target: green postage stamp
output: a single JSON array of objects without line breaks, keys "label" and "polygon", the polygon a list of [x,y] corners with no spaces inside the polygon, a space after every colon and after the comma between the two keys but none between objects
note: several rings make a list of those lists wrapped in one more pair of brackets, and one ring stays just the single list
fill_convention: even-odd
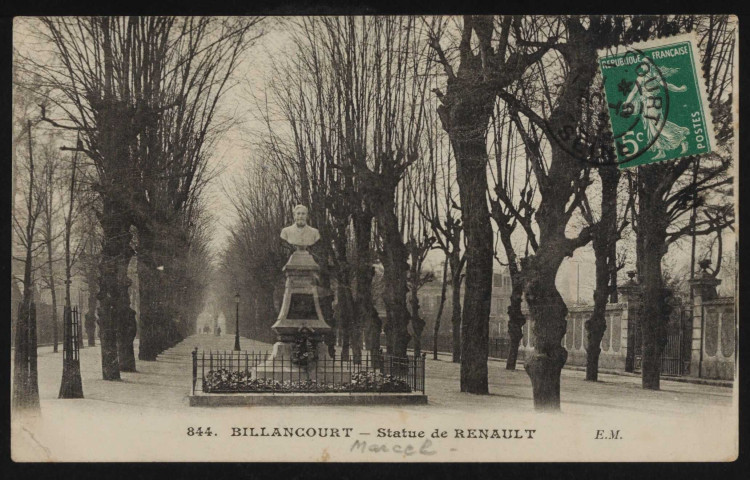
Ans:
[{"label": "green postage stamp", "polygon": [[715,148],[712,120],[701,70],[700,56],[694,35],[687,34],[624,46],[613,47],[599,52],[599,63],[603,78],[604,91],[608,105],[616,157],[619,168],[625,168],[675,159],[687,156],[707,154]]}]

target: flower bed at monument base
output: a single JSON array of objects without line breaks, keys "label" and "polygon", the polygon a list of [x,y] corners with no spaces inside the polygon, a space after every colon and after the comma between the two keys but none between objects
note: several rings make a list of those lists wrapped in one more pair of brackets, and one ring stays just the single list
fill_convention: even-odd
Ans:
[{"label": "flower bed at monument base", "polygon": [[350,382],[342,383],[326,383],[309,380],[286,381],[282,382],[270,379],[258,378],[251,378],[251,372],[233,371],[221,368],[207,372],[203,385],[203,393],[296,393],[301,392],[316,393],[409,393],[413,390],[406,381],[378,372],[359,372],[352,374]]}]

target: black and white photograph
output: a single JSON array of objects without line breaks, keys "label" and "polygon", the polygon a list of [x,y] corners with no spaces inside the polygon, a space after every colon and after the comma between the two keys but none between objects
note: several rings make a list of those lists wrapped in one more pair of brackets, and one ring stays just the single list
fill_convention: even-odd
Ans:
[{"label": "black and white photograph", "polygon": [[18,16],[12,21],[12,184],[10,207],[10,439],[13,462],[732,462],[739,456],[739,199],[739,19],[730,14],[616,15],[335,15],[278,16]]}]

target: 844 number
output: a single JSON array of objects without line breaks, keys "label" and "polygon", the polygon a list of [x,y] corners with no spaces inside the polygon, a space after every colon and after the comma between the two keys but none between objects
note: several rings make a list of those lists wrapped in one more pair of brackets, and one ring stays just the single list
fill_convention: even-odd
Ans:
[{"label": "844 number", "polygon": [[202,427],[187,427],[187,436],[214,436],[215,434],[211,432],[211,427],[206,427],[205,429]]}]

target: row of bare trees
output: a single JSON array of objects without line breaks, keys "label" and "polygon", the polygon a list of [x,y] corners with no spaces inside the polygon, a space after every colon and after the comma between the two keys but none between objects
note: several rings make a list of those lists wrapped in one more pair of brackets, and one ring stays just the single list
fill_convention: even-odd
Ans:
[{"label": "row of bare trees", "polygon": [[[202,306],[210,269],[210,219],[201,195],[213,172],[207,165],[218,138],[232,124],[220,101],[234,83],[233,74],[246,50],[259,35],[258,18],[158,17],[48,17],[31,20],[26,33],[45,49],[26,49],[17,61],[29,89],[42,89],[45,93],[37,106],[36,121],[69,135],[60,150],[71,152],[75,162],[85,162],[89,178],[88,191],[94,194],[91,205],[97,221],[86,224],[90,234],[100,238],[80,250],[88,265],[95,261],[97,272],[85,268],[88,281],[96,277],[95,299],[89,297],[89,305],[98,304],[97,312],[104,380],[119,380],[121,371],[136,371],[134,339],[140,333],[139,359],[149,361],[193,331],[195,319]],[[70,241],[73,216],[81,212],[71,201],[61,203],[42,198],[33,205],[39,205],[41,219],[63,214],[65,227],[62,234],[67,245]],[[136,256],[140,315],[138,322],[131,304],[129,267]],[[42,221],[43,236],[47,243],[53,239],[53,228]],[[93,331],[93,315],[86,314],[86,330]],[[66,255],[64,268],[69,276],[73,259]],[[49,271],[46,280],[53,283],[56,277]]]},{"label": "row of bare trees", "polygon": [[[669,310],[661,264],[670,245],[689,235],[720,235],[733,224],[730,109],[735,27],[728,16],[617,16],[501,17],[467,15],[461,18],[366,17],[297,19],[283,24],[292,39],[291,53],[274,64],[272,84],[258,101],[260,116],[268,128],[258,136],[256,160],[286,185],[277,198],[280,213],[299,202],[311,207],[313,225],[322,231],[319,260],[329,274],[325,287],[335,289],[335,309],[330,309],[346,356],[350,347],[356,357],[365,331],[367,347],[376,348],[381,325],[372,303],[373,266],[382,269],[387,348],[402,356],[410,342],[419,352],[423,326],[417,293],[432,272],[421,272],[428,251],[438,249],[444,257],[440,316],[450,282],[453,298],[454,361],[461,361],[461,391],[488,393],[488,333],[493,265],[507,265],[512,286],[508,325],[511,348],[506,367],[514,370],[526,308],[534,320],[535,353],[524,362],[533,386],[536,407],[559,409],[560,373],[568,355],[561,342],[566,330],[567,308],[555,281],[564,260],[591,243],[596,261],[594,311],[587,324],[587,379],[596,381],[607,303],[617,299],[617,274],[628,261],[621,239],[635,237],[635,262],[643,288],[644,388],[657,389]],[[607,143],[608,106],[601,99],[597,63],[597,49],[687,32],[697,34],[721,148],[711,155],[621,171],[614,165],[612,148]],[[263,250],[276,250],[278,238]]]},{"label": "row of bare trees", "polygon": [[[85,262],[81,262],[82,253],[86,248],[93,249],[93,238],[87,234],[86,214],[90,212],[92,197],[86,187],[86,166],[82,165],[77,154],[68,155],[60,152],[59,146],[62,139],[58,133],[42,125],[38,114],[39,104],[45,101],[45,93],[30,88],[18,66],[14,64],[14,159],[12,224],[13,228],[13,281],[23,289],[20,305],[12,305],[12,311],[17,314],[13,330],[16,353],[14,360],[14,405],[20,408],[38,406],[36,379],[36,346],[38,342],[37,332],[51,329],[52,352],[57,352],[60,339],[58,308],[62,302],[67,310],[71,307],[71,290],[72,278],[79,273]],[[52,309],[38,309],[39,293],[49,290]],[[15,204],[16,193],[20,196],[21,204]],[[60,287],[64,289],[64,298],[59,298]],[[37,318],[37,312],[45,312]]]},{"label": "row of bare trees", "polygon": [[[464,302],[464,329],[476,328],[477,350],[463,350],[462,367],[466,372],[466,392],[486,393],[486,301],[489,297],[492,240],[485,197],[487,178],[487,125],[499,123],[500,117],[492,115],[494,102],[502,100],[523,144],[526,169],[534,175],[530,181],[523,173],[514,177],[521,191],[514,195],[507,191],[509,181],[496,182],[496,201],[490,202],[511,269],[516,300],[521,289],[534,322],[535,352],[524,364],[533,384],[535,405],[539,408],[559,408],[559,377],[568,353],[560,344],[565,331],[567,309],[556,287],[555,278],[562,261],[593,239],[597,265],[596,309],[587,326],[591,343],[589,379],[596,379],[596,361],[603,328],[603,308],[613,293],[618,265],[615,245],[625,226],[624,213],[629,204],[637,237],[637,264],[644,288],[644,345],[643,388],[658,388],[661,350],[665,341],[665,297],[662,287],[661,262],[666,249],[665,239],[691,233],[696,229],[669,230],[686,210],[669,209],[668,205],[681,197],[684,208],[696,200],[674,189],[677,181],[689,188],[709,191],[731,183],[730,156],[713,155],[714,167],[701,169],[706,180],[683,176],[688,166],[697,164],[694,158],[639,168],[634,182],[659,182],[660,187],[638,189],[618,215],[616,195],[620,174],[610,165],[612,152],[602,142],[606,118],[603,104],[589,103],[596,80],[596,50],[608,46],[690,31],[699,32],[706,74],[726,82],[734,33],[727,17],[633,17],[495,18],[465,16],[459,29],[458,58],[451,61],[441,46],[439,32],[432,39],[448,78],[446,92],[441,98],[441,120],[451,139],[460,173],[459,177],[467,248],[467,295]],[[706,234],[725,228],[733,221],[731,203],[723,202],[712,215],[711,227],[697,231]],[[528,250],[521,259],[506,238],[520,225]],[[601,207],[595,216],[591,211],[592,168],[598,170]],[[510,303],[510,336],[517,346],[518,325],[523,323],[515,304]],[[509,148],[513,139],[494,129],[495,153],[498,158],[504,141]],[[712,105],[727,102],[726,90],[708,88]],[[587,145],[585,162],[573,155],[572,139]],[[506,178],[503,172],[511,168],[507,159],[498,160],[497,178]],[[469,326],[470,319],[477,319],[476,327]],[[576,221],[581,216],[589,223]]]},{"label": "row of bare trees", "polygon": [[[323,288],[335,291],[336,309],[332,308],[333,295],[324,295],[323,309],[341,333],[342,355],[347,358],[350,352],[358,362],[365,335],[370,348],[379,348],[381,320],[373,306],[372,285],[377,257],[382,265],[383,297],[386,309],[385,328],[388,352],[405,355],[410,338],[409,327],[421,333],[416,290],[422,281],[421,262],[432,244],[424,242],[432,236],[417,227],[419,216],[415,209],[406,207],[415,195],[404,181],[407,170],[425,154],[423,141],[429,80],[427,74],[432,55],[423,40],[423,24],[414,17],[310,18],[291,22],[295,55],[274,65],[274,77],[289,80],[275,83],[267,91],[272,106],[260,111],[269,128],[258,144],[264,165],[287,185],[278,201],[287,219],[293,203],[302,203],[310,207],[311,221],[321,232],[318,261],[323,270]],[[274,120],[283,118],[283,128]],[[414,294],[408,300],[409,284]]]}]

